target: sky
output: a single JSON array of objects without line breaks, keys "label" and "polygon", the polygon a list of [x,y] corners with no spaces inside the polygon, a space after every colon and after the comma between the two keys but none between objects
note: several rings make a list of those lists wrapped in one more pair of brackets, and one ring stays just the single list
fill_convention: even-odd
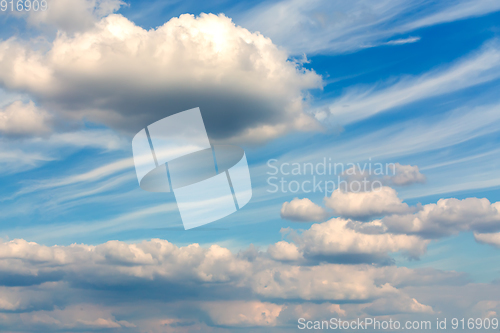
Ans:
[{"label": "sky", "polygon": [[[294,0],[233,2],[224,0],[192,1],[48,0],[47,11],[0,11],[0,326],[1,332],[301,332],[299,321],[366,319],[430,322],[436,332],[436,319],[446,320],[450,331],[453,318],[498,321],[500,310],[500,95],[500,2],[492,0],[422,1],[381,0],[365,1]],[[199,106],[211,144],[233,144],[243,148],[249,165],[253,194],[250,203],[233,214],[197,228],[185,230],[173,193],[151,193],[139,188],[132,153],[132,137],[143,128],[160,119]]]}]

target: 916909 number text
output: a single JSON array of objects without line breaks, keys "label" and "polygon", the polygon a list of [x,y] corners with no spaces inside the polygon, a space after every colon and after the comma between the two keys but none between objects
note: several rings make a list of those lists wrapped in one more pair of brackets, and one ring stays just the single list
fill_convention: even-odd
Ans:
[{"label": "916909 number text", "polygon": [[13,12],[15,11],[20,12],[27,11],[25,12],[33,11],[37,12],[38,11],[45,11],[48,9],[48,5],[47,0],[0,0],[0,10],[4,12],[9,11]]}]

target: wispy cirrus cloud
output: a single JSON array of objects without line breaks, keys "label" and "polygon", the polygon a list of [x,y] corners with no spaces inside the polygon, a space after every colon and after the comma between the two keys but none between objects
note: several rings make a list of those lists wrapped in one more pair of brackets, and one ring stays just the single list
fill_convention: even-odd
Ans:
[{"label": "wispy cirrus cloud", "polygon": [[37,191],[72,185],[79,183],[94,182],[98,181],[106,177],[118,174],[128,169],[133,169],[133,158],[125,158],[94,168],[94,169],[77,174],[73,174],[63,177],[42,180],[32,181],[23,187],[8,199],[12,199],[19,196]]},{"label": "wispy cirrus cloud", "polygon": [[28,137],[6,137],[0,138],[0,152],[4,157],[0,162],[1,167],[0,174],[13,174],[39,167],[50,161],[65,159],[69,155],[74,152],[86,149],[93,149],[106,153],[127,150],[129,146],[129,139],[117,133],[107,129],[82,129],[78,130],[61,132],[51,132],[47,133],[42,136],[32,136],[32,131]]},{"label": "wispy cirrus cloud", "polygon": [[414,43],[419,41],[420,39],[420,37],[409,37],[407,38],[395,39],[384,43],[384,45],[400,45]]},{"label": "wispy cirrus cloud", "polygon": [[449,66],[431,71],[414,77],[408,76],[401,76],[396,83],[386,84],[380,83],[367,87],[360,86],[347,88],[344,94],[340,97],[331,101],[323,101],[317,110],[316,116],[320,119],[329,119],[329,121],[343,125],[355,122],[385,111],[432,97],[452,93],[467,88],[500,79],[500,47],[497,39],[488,43],[481,49]]},{"label": "wispy cirrus cloud", "polygon": [[374,158],[391,158],[420,153],[437,149],[454,146],[498,131],[498,125],[500,121],[500,104],[496,103],[478,105],[474,102],[442,113],[413,120],[406,120],[364,133],[343,142],[339,142],[335,147],[329,147],[310,152],[306,151],[300,160],[318,160],[318,157],[335,155],[339,160],[350,161],[365,160],[369,157]]},{"label": "wispy cirrus cloud", "polygon": [[444,23],[455,21],[467,18],[476,17],[499,11],[500,7],[499,3],[495,1],[485,0],[473,1],[475,0],[461,0],[448,5],[449,4],[438,4],[435,8],[431,7],[426,10],[423,16],[405,24],[401,29],[405,31],[413,30],[419,28]]},{"label": "wispy cirrus cloud", "polygon": [[[284,46],[294,54],[335,53],[342,53],[385,44],[394,36],[400,35],[424,27],[483,15],[500,10],[500,4],[494,1],[486,0],[463,0],[452,3],[448,2],[440,2],[431,3],[419,0],[405,1],[365,1],[361,0],[345,2],[318,0],[312,1],[294,0],[275,1],[264,2],[249,11],[236,15],[236,21],[252,30],[261,32],[270,37],[276,42]],[[409,37],[402,37],[398,41],[416,42]]]},{"label": "wispy cirrus cloud", "polygon": [[3,149],[0,153],[1,160],[0,165],[2,165],[2,172],[5,174],[10,174],[31,169],[50,161],[53,161],[55,158],[42,153],[33,151],[29,152],[18,149],[10,149]]}]

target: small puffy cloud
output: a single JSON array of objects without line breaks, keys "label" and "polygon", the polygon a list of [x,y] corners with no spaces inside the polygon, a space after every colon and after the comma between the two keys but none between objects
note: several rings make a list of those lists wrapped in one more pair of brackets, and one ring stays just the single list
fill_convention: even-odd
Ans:
[{"label": "small puffy cloud", "polygon": [[292,201],[283,203],[281,210],[281,218],[294,221],[306,222],[313,221],[321,221],[325,219],[328,215],[325,209],[315,204],[307,198],[302,199],[294,198]]},{"label": "small puffy cloud", "polygon": [[288,260],[290,261],[302,259],[303,257],[299,250],[295,244],[284,241],[280,241],[268,247],[268,252],[273,259],[278,260]]},{"label": "small puffy cloud", "polygon": [[260,326],[267,326],[271,327],[276,325],[277,319],[282,310],[285,306],[266,302],[252,301],[247,302],[241,301],[230,301],[228,302],[211,302],[204,304],[203,308],[207,311],[211,319],[216,325],[237,327]]},{"label": "small puffy cloud", "polygon": [[[365,192],[365,185],[367,190],[375,189],[383,185],[390,186],[406,186],[418,183],[425,183],[426,177],[419,170],[418,166],[406,165],[402,165],[399,163],[391,163],[386,165],[385,170],[382,168],[378,168],[374,170],[365,166],[355,165],[344,171],[342,176],[348,183],[347,189],[353,188],[355,189],[359,188]],[[354,185],[350,184],[354,182],[361,183],[361,188],[358,184]]]},{"label": "small puffy cloud", "polygon": [[500,248],[500,233],[476,233],[475,231],[474,236],[475,240],[480,243],[487,244]]},{"label": "small puffy cloud", "polygon": [[322,78],[313,71],[301,68],[299,64],[289,60],[288,54],[259,33],[253,33],[236,25],[225,15],[202,14],[198,17],[186,14],[172,19],[156,29],[145,30],[121,15],[110,14],[84,32],[71,35],[60,32],[45,52],[40,48],[32,48],[31,44],[11,39],[0,43],[0,84],[9,89],[25,91],[36,98],[40,105],[69,119],[82,119],[107,125],[133,134],[153,122],[172,114],[195,107],[200,107],[207,130],[213,139],[220,140],[231,138],[237,141],[262,142],[279,136],[291,130],[310,130],[319,128],[318,123],[305,112],[307,90],[322,87]]},{"label": "small puffy cloud", "polygon": [[16,101],[0,109],[0,131],[3,135],[12,136],[38,136],[46,134],[51,131],[50,124],[51,117],[49,113],[42,109],[40,109],[31,101],[27,103],[23,103],[22,101]]},{"label": "small puffy cloud", "polygon": [[397,235],[384,233],[380,234],[367,234],[361,233],[349,227],[351,221],[339,218],[335,218],[324,223],[311,225],[311,228],[303,232],[296,240],[305,256],[334,260],[345,260],[353,262],[380,260],[388,259],[388,253],[401,252],[412,258],[417,258],[426,252],[426,247],[429,242],[424,240],[417,236]]},{"label": "small puffy cloud", "polygon": [[407,214],[387,216],[381,220],[389,232],[409,234],[415,234],[429,238],[437,238],[457,234],[462,231],[475,231],[481,233],[490,233],[500,230],[500,202],[492,203],[486,198],[468,198],[461,200],[455,198],[441,199],[435,204],[429,204],[425,205],[417,212],[413,214]]},{"label": "small puffy cloud", "polygon": [[339,189],[335,190],[330,197],[325,198],[325,205],[333,210],[338,216],[362,220],[366,220],[374,217],[386,215],[407,213],[413,210],[397,196],[397,192],[393,189],[384,185],[370,192],[346,192]]},{"label": "small puffy cloud", "polygon": [[386,176],[385,180],[391,184],[401,186],[405,186],[410,185],[416,183],[423,183],[426,181],[426,177],[420,173],[418,166],[406,165],[402,165],[396,162],[394,169],[394,175]]}]

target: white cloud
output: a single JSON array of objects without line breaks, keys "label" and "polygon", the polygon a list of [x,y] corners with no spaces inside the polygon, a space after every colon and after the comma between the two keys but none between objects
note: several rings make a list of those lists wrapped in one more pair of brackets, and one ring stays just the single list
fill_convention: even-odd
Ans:
[{"label": "white cloud", "polygon": [[478,242],[491,245],[500,248],[500,233],[479,233],[475,232],[474,235],[475,240]]},{"label": "white cloud", "polygon": [[0,132],[5,135],[24,136],[37,136],[49,133],[51,131],[50,126],[50,120],[51,116],[45,111],[36,107],[32,101],[25,103],[21,101],[16,101],[0,109]]},{"label": "white cloud", "polygon": [[197,106],[201,108],[205,124],[213,139],[231,138],[244,141],[261,142],[281,135],[291,130],[308,130],[320,128],[315,120],[305,113],[305,91],[323,86],[321,77],[311,71],[299,68],[298,64],[288,60],[288,54],[274,45],[270,39],[237,26],[224,15],[203,14],[199,17],[184,15],[172,19],[157,29],[145,30],[120,15],[111,14],[99,21],[92,29],[71,36],[60,32],[46,52],[32,49],[32,45],[11,39],[0,43],[0,82],[8,89],[22,89],[36,97],[41,104],[70,119],[85,119],[135,133],[147,125],[168,115]]},{"label": "white cloud", "polygon": [[[298,249],[301,254],[306,256],[338,256],[342,254],[371,254],[375,257],[384,257],[387,253],[403,251],[411,257],[417,258],[425,252],[428,241],[422,240],[445,237],[464,231],[473,231],[478,242],[499,246],[500,214],[500,202],[491,203],[487,198],[468,198],[461,200],[453,198],[441,199],[436,204],[419,205],[411,208],[399,198],[395,190],[384,185],[377,190],[369,192],[345,192],[338,189],[333,192],[331,197],[325,199],[325,204],[341,217],[352,218],[359,221],[352,221],[341,218],[334,218],[324,223],[312,225],[310,229],[295,237],[294,241],[299,245]],[[413,179],[415,169],[409,168],[409,173]],[[403,172],[402,180],[408,180],[407,175]],[[280,245],[285,249],[288,243],[284,242]],[[373,220],[369,223],[357,222],[362,221]],[[381,216],[380,220],[373,219]],[[277,251],[277,247],[272,250]]]},{"label": "white cloud", "polygon": [[388,216],[381,219],[389,232],[411,234],[417,234],[424,237],[435,238],[456,234],[462,231],[476,231],[486,233],[500,230],[500,202],[492,203],[486,198],[468,198],[461,200],[453,198],[441,199],[435,204],[429,204],[422,206],[420,210],[414,214],[408,214]]},{"label": "white cloud", "polygon": [[276,243],[269,246],[267,251],[273,259],[278,260],[287,260],[292,261],[304,258],[301,252],[300,253],[298,248],[295,244],[284,241],[281,241]]},{"label": "white cloud", "polygon": [[393,188],[383,186],[369,192],[345,192],[340,189],[335,190],[330,197],[325,198],[325,205],[333,210],[339,216],[357,219],[369,219],[377,216],[381,216],[393,214],[403,214],[412,210],[408,205],[398,198],[397,193]]},{"label": "white cloud", "polygon": [[281,210],[281,218],[294,221],[306,222],[309,221],[321,221],[325,219],[328,215],[325,209],[315,204],[307,198],[302,199],[294,198],[292,201],[283,203]]},{"label": "white cloud", "polygon": [[[383,259],[387,259],[388,253],[401,252],[412,258],[418,258],[426,252],[426,247],[429,242],[424,240],[417,236],[397,235],[385,233],[379,234],[363,234],[348,226],[354,222],[339,218],[335,218],[324,223],[311,225],[311,228],[303,232],[295,241],[299,246],[300,250],[305,253],[308,257],[319,257],[325,259],[329,257],[335,259],[346,255],[350,261],[360,260],[361,261]],[[359,259],[355,259],[357,254]]]},{"label": "white cloud", "polygon": [[[375,191],[369,192],[346,192],[335,190],[330,198],[325,198],[325,204],[339,215],[343,217],[349,217],[364,220],[369,220],[379,216],[383,218],[369,223],[354,223],[350,227],[363,233],[388,233],[410,235],[418,235],[424,238],[438,238],[456,234],[463,231],[474,231],[476,240],[494,245],[497,235],[492,233],[500,231],[500,202],[491,203],[488,199],[471,197],[461,200],[455,198],[441,199],[435,203],[410,207],[400,199],[394,189],[384,186]],[[415,170],[411,169],[410,175]],[[406,175],[402,179],[407,180]]]},{"label": "white cloud", "polygon": [[383,297],[390,294],[397,293],[397,289],[392,286],[388,283],[382,284],[376,284],[373,275],[376,271],[369,266],[331,265],[314,266],[310,267],[304,266],[287,266],[275,265],[275,267],[269,268],[256,272],[252,283],[252,287],[255,293],[265,297],[287,299],[319,300],[365,301],[371,298]]},{"label": "white cloud", "polygon": [[386,42],[384,45],[400,45],[412,43],[418,42],[420,39],[420,37],[409,37],[407,38],[397,39]]},{"label": "white cloud", "polygon": [[395,174],[391,176],[386,176],[389,182],[395,185],[403,186],[410,185],[416,183],[423,183],[426,181],[426,177],[420,173],[418,166],[404,165],[397,163],[395,165]]}]

